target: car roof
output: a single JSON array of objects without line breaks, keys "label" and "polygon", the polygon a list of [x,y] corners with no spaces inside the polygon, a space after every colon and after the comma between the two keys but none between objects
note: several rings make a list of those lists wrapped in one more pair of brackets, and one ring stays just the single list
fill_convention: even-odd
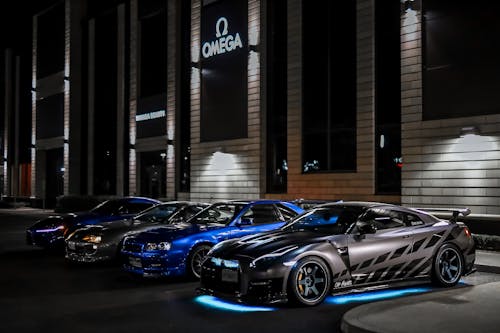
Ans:
[{"label": "car roof", "polygon": [[205,206],[209,206],[210,204],[202,202],[186,201],[169,201],[167,202],[161,202],[160,205],[196,205]]},{"label": "car roof", "polygon": [[285,202],[285,201],[273,199],[259,199],[255,200],[229,200],[216,202],[213,204],[239,204],[243,205],[254,204],[258,203],[259,204],[268,204],[281,203]]}]

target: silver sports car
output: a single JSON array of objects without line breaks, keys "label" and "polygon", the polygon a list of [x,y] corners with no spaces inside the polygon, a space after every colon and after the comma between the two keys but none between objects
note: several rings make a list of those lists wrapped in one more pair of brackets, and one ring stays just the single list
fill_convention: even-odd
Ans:
[{"label": "silver sports car", "polygon": [[454,211],[451,220],[441,220],[422,210],[386,204],[366,202],[339,202],[318,206],[294,219],[278,231],[222,242],[211,250],[202,265],[200,293],[227,296],[245,301],[271,302],[284,302],[291,301],[302,305],[313,306],[323,301],[328,294],[401,282],[419,282],[430,279],[439,286],[454,286],[462,276],[472,272],[475,259],[475,246],[468,227],[456,222],[458,214],[467,215],[468,209]]},{"label": "silver sports car", "polygon": [[120,251],[122,242],[125,236],[174,223],[184,222],[191,217],[210,205],[196,202],[173,201],[161,204],[147,210],[134,218],[126,219],[104,223],[96,225],[89,225],[75,231],[65,240],[65,245],[66,259],[75,262],[97,262],[111,260],[116,258]]}]

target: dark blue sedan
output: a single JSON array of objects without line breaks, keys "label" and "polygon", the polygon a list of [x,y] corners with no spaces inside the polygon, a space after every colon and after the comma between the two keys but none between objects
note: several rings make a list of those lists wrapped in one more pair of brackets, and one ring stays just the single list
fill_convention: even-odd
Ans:
[{"label": "dark blue sedan", "polygon": [[58,248],[64,248],[64,236],[69,234],[69,232],[85,225],[97,224],[130,218],[136,215],[140,212],[146,209],[161,203],[160,201],[148,198],[136,197],[125,197],[127,198],[112,199],[104,202],[87,212],[73,213],[65,215],[53,216],[40,220],[26,230],[26,238],[27,244],[51,249]]},{"label": "dark blue sedan", "polygon": [[125,238],[121,253],[124,261],[124,269],[129,272],[143,276],[175,276],[189,274],[197,279],[200,275],[202,261],[210,249],[216,244],[222,241],[277,229],[281,227],[290,219],[303,212],[303,209],[288,202],[273,200],[259,200],[257,201],[232,201],[216,203],[196,215],[184,223],[174,224],[150,230]]}]

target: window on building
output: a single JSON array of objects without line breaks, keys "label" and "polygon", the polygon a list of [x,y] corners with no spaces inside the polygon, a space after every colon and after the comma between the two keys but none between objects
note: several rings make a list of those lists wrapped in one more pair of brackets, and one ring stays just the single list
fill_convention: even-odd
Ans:
[{"label": "window on building", "polygon": [[401,169],[402,165],[401,152],[401,84],[400,49],[400,0],[376,0],[375,5],[375,78],[375,126],[376,138],[375,142],[376,168],[376,192],[380,194],[401,194]]},{"label": "window on building", "polygon": [[39,79],[59,72],[64,70],[65,42],[65,9],[64,2],[60,2],[45,12],[39,15],[37,21],[37,78]]},{"label": "window on building", "polygon": [[356,2],[347,0],[337,1],[323,1],[321,6],[317,1],[304,1],[302,2],[303,10],[303,91],[302,142],[303,173],[333,171],[356,171],[356,9]]},{"label": "window on building", "polygon": [[60,93],[41,99],[37,100],[36,105],[37,110],[36,135],[37,139],[45,139],[57,137],[62,137],[64,134],[64,93]]},{"label": "window on building", "polygon": [[180,105],[180,130],[178,134],[180,142],[179,163],[179,192],[190,192],[190,186],[191,132],[191,43],[191,1],[182,1],[181,6],[181,32],[180,61],[181,67],[179,84],[181,92]]},{"label": "window on building", "polygon": [[500,90],[500,66],[498,62],[500,55],[500,22],[497,17],[500,9],[500,3],[496,1],[480,0],[473,2],[462,0],[425,0],[423,4],[423,30],[424,34],[423,71],[423,119],[428,120],[491,114],[500,112],[500,100],[497,95]]},{"label": "window on building", "polygon": [[109,43],[117,40],[117,10],[113,9],[97,17],[95,23],[95,83],[94,88],[95,102],[94,106],[95,110],[94,125],[94,194],[98,195],[111,194],[116,194],[117,148],[117,107],[118,79],[117,66],[118,52],[116,43]]},{"label": "window on building", "polygon": [[139,1],[140,37],[140,96],[141,98],[157,95],[166,92],[167,88],[167,16],[166,1],[147,1],[145,2]]},{"label": "window on building", "polygon": [[287,0],[268,0],[267,5],[267,90],[266,94],[267,104],[267,193],[283,193],[287,191],[287,172],[288,168],[287,161],[287,9]]}]

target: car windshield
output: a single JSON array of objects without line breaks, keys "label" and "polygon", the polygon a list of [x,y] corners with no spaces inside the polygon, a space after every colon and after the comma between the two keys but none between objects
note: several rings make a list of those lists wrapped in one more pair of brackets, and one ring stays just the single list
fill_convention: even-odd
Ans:
[{"label": "car windshield", "polygon": [[337,207],[319,207],[311,210],[299,216],[284,226],[281,230],[290,231],[317,231],[332,234],[342,234],[346,232],[351,224],[355,222],[360,214],[362,213],[363,209],[362,207],[352,207],[341,206]]},{"label": "car windshield", "polygon": [[121,200],[109,200],[100,204],[91,210],[91,212],[103,215],[113,215],[118,213],[120,209],[124,204],[125,203]]},{"label": "car windshield", "polygon": [[160,205],[149,209],[134,219],[138,222],[144,222],[163,223],[167,223],[172,214],[176,212],[182,206],[175,204],[171,204],[167,205]]},{"label": "car windshield", "polygon": [[225,225],[230,223],[241,211],[245,205],[243,204],[215,204],[204,210],[189,220],[190,223],[203,224],[207,224],[212,223]]}]

